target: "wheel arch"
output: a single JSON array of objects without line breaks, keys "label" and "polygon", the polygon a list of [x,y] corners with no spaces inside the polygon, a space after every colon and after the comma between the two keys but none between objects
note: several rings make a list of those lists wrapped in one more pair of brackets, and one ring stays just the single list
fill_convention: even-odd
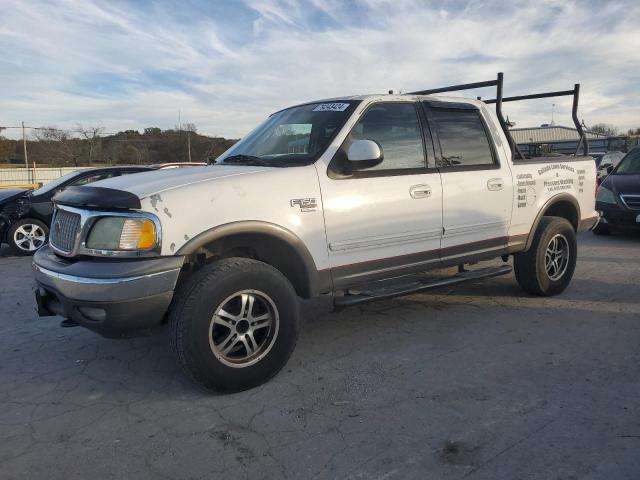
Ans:
[{"label": "wheel arch", "polygon": [[304,298],[310,298],[319,294],[331,291],[331,278],[327,271],[319,271],[311,254],[301,239],[287,228],[272,223],[260,221],[244,221],[229,223],[212,228],[201,233],[188,241],[175,253],[179,255],[192,255],[202,252],[210,252],[213,256],[222,258],[230,256],[246,256],[259,260],[272,266],[284,274],[292,284],[298,295]]},{"label": "wheel arch", "polygon": [[573,196],[564,193],[556,195],[548,200],[540,210],[535,219],[527,239],[525,251],[528,251],[533,243],[534,235],[542,218],[546,216],[555,216],[564,218],[570,222],[576,232],[578,231],[581,215],[579,203]]}]

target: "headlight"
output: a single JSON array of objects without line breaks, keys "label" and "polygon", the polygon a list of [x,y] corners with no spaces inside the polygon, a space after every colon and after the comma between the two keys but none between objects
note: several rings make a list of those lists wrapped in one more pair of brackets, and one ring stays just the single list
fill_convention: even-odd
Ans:
[{"label": "headlight", "polygon": [[600,186],[597,193],[596,200],[603,203],[615,204],[617,203],[615,199],[614,195],[612,191],[604,187]]},{"label": "headlight", "polygon": [[153,221],[149,219],[136,217],[132,218],[126,217],[103,217],[96,221],[91,230],[88,236],[86,244],[87,248],[99,250],[118,250],[125,251],[148,250],[154,248],[157,244],[157,236],[156,227]]}]

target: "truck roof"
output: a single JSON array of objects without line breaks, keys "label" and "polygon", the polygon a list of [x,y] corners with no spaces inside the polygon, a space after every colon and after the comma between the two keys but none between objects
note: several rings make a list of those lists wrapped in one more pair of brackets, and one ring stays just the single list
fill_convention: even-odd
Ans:
[{"label": "truck roof", "polygon": [[363,95],[355,95],[320,99],[301,103],[285,108],[291,108],[299,106],[320,103],[326,103],[348,101],[363,101],[367,102],[376,101],[407,101],[434,100],[446,102],[467,103],[478,106],[484,102],[475,99],[459,97],[428,95],[402,94],[365,94]]}]

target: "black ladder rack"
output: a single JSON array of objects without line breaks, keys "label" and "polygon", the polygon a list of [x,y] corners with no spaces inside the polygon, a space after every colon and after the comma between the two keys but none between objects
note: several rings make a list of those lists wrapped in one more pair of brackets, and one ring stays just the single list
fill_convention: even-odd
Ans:
[{"label": "black ladder rack", "polygon": [[495,80],[491,80],[450,86],[412,92],[408,93],[410,95],[428,95],[440,93],[467,90],[495,86],[496,88],[496,98],[483,101],[488,104],[496,103],[496,113],[511,150],[512,158],[517,153],[522,160],[526,159],[513,139],[509,130],[509,126],[504,117],[502,111],[502,103],[507,102],[573,95],[572,118],[580,137],[575,154],[577,156],[581,146],[584,155],[588,155],[589,150],[586,135],[582,126],[578,119],[577,113],[579,98],[580,84],[575,84],[573,90],[540,93],[508,97],[503,97],[503,73],[499,72]]}]

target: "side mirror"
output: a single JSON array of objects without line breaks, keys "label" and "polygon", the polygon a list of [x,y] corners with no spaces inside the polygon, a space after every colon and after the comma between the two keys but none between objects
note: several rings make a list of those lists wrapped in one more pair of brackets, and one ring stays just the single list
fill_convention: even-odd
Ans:
[{"label": "side mirror", "polygon": [[611,163],[609,166],[608,164],[606,168],[607,174],[609,174],[613,171],[614,167]]},{"label": "side mirror", "polygon": [[350,163],[353,170],[360,170],[374,167],[380,164],[384,158],[382,147],[375,141],[367,139],[355,140],[349,147],[347,154],[347,158]]}]

